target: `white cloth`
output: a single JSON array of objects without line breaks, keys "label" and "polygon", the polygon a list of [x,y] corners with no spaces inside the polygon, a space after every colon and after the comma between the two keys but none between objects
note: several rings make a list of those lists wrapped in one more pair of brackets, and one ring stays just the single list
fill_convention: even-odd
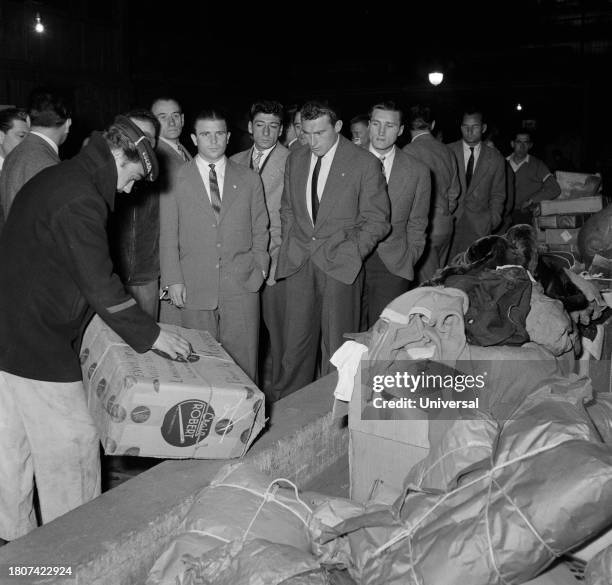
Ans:
[{"label": "white cloth", "polygon": [[0,539],[13,540],[36,528],[36,520],[32,502],[34,476],[36,481],[43,523],[47,523],[100,495],[100,466],[98,433],[87,407],[83,382],[65,383],[45,382],[23,378],[0,371]]},{"label": "white cloth", "polygon": [[338,381],[334,393],[335,398],[346,402],[350,402],[354,388],[354,380],[356,372],[361,360],[362,354],[368,350],[367,346],[354,341],[346,341],[331,357],[330,362],[338,369]]},{"label": "white cloth", "polygon": [[[463,141],[464,162],[466,172],[471,152],[470,147],[467,143]],[[482,144],[480,141],[478,144],[473,147],[474,159],[474,170],[475,170],[480,155]]]},{"label": "white cloth", "polygon": [[[334,157],[339,143],[339,138],[337,138],[335,143],[322,158],[317,183],[317,193],[319,201],[321,200]],[[306,202],[308,213],[312,221],[312,212],[311,189],[313,171],[317,160],[317,156],[311,153],[311,160],[306,188]]]},{"label": "white cloth", "polygon": [[[210,161],[205,160],[199,153],[196,157],[196,164],[204,183],[209,200],[212,204],[210,193],[210,174],[211,168],[209,167]],[[215,162],[215,170],[217,177],[217,181],[219,189],[221,201],[223,198],[223,193],[224,181],[227,159],[224,155],[222,158]]]},{"label": "white cloth", "polygon": [[51,139],[45,135],[39,132],[33,131],[29,133],[39,137],[49,144],[52,147],[56,154],[59,154],[59,148],[57,144]]}]

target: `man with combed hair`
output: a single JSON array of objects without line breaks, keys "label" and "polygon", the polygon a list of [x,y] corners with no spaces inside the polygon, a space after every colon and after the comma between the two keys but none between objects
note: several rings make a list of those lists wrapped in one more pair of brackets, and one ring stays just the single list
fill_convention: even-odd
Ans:
[{"label": "man with combed hair", "polygon": [[26,182],[43,169],[56,164],[60,162],[59,153],[59,147],[65,142],[72,122],[70,111],[60,96],[45,90],[40,90],[33,93],[30,98],[28,106],[28,113],[31,123],[30,133],[12,151],[6,158],[0,178],[0,196],[5,218],[7,217],[13,201],[17,193]]},{"label": "man with combed hair", "polygon": [[408,291],[414,278],[414,265],[419,259],[425,246],[425,231],[427,227],[430,202],[431,183],[429,169],[422,162],[396,148],[396,141],[402,135],[404,128],[401,109],[392,100],[374,104],[369,115],[369,151],[379,159],[384,171],[391,208],[391,232],[379,242],[375,249],[367,258],[365,264],[365,280],[363,306],[364,317],[361,321],[364,329],[374,325],[384,308],[395,298]]},{"label": "man with combed hair", "polygon": [[460,190],[456,158],[448,146],[437,140],[431,133],[435,126],[435,121],[432,117],[430,107],[417,105],[410,109],[408,123],[412,141],[403,148],[404,152],[423,162],[429,168],[432,183],[429,222],[426,247],[418,266],[418,282],[424,282],[432,278],[436,270],[446,265],[454,228],[454,213],[457,207]]},{"label": "man with combed hair", "polygon": [[272,380],[277,379],[280,373],[280,362],[282,355],[282,331],[284,320],[285,297],[283,293],[284,283],[275,281],[276,269],[281,240],[280,202],[283,189],[285,163],[290,151],[278,142],[282,132],[283,108],[279,102],[266,100],[254,102],[251,108],[248,129],[254,140],[253,147],[232,156],[231,160],[248,167],[259,173],[263,183],[267,210],[270,220],[270,240],[268,251],[271,261],[268,277],[261,290],[261,312],[262,320],[268,335],[272,365]]},{"label": "man with combed hair", "polygon": [[160,244],[161,284],[168,287],[168,294],[182,326],[207,330],[220,342],[236,362],[252,380],[257,381],[259,326],[259,291],[268,275],[269,262],[268,247],[268,217],[261,178],[257,173],[226,158],[225,153],[230,136],[225,115],[218,110],[208,109],[199,113],[195,120],[191,137],[199,152],[194,159],[180,168],[172,192],[160,202],[161,221]]},{"label": "man with combed hair", "polygon": [[0,240],[0,366],[0,539],[12,540],[25,534],[37,525],[32,502],[33,476],[36,482],[43,522],[47,522],[96,497],[100,492],[99,436],[87,407],[78,353],[84,329],[95,312],[136,351],[142,353],[154,348],[174,357],[189,355],[189,344],[181,336],[161,330],[153,319],[140,309],[113,272],[106,229],[108,215],[114,204],[116,191],[129,193],[136,181],[146,178],[153,180],[157,171],[153,143],[154,126],[150,123],[145,132],[125,117],[118,117],[104,133],[94,133],[86,146],[74,158],[43,170],[29,181],[17,195]]},{"label": "man with combed hair", "polygon": [[287,160],[281,207],[282,240],[277,269],[277,279],[286,278],[287,305],[283,338],[283,358],[280,378],[274,385],[274,390],[280,398],[312,382],[316,376],[318,349],[322,346],[322,375],[330,372],[329,359],[343,342],[343,333],[359,330],[363,281],[363,261],[389,231],[389,201],[380,162],[365,149],[356,146],[340,135],[342,124],[333,108],[322,102],[308,102],[301,109],[302,132],[309,147],[292,151]]},{"label": "man with combed hair", "polygon": [[505,160],[497,150],[483,143],[482,138],[487,129],[482,112],[476,109],[470,109],[464,113],[461,126],[462,139],[449,145],[457,160],[462,193],[456,213],[456,223],[451,252],[451,258],[464,251],[475,241],[494,232],[502,220],[506,195]]},{"label": "man with combed hair", "polygon": [[511,168],[510,179],[514,188],[514,205],[511,211],[511,224],[532,223],[532,209],[541,201],[553,199],[559,196],[561,189],[557,181],[544,163],[539,159],[530,154],[533,144],[531,135],[529,131],[522,129],[515,134],[515,138],[511,142],[513,153],[506,158]]},{"label": "man with combed hair", "polygon": [[18,108],[6,108],[0,111],[0,170],[1,172],[6,156],[28,135],[30,128],[30,121],[26,111]]}]

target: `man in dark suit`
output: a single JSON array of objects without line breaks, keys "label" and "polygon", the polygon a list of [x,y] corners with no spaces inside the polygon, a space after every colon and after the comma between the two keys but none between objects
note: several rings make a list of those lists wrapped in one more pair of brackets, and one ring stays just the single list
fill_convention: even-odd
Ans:
[{"label": "man in dark suit", "polygon": [[369,328],[375,323],[383,309],[395,298],[408,291],[414,278],[414,266],[420,257],[425,246],[425,233],[428,223],[431,186],[429,169],[415,158],[402,152],[394,145],[404,129],[401,110],[392,101],[378,103],[372,107],[369,116],[369,151],[379,159],[384,170],[391,207],[391,231],[368,257],[365,263],[365,282],[363,300],[362,328]]},{"label": "man in dark suit", "polygon": [[462,193],[456,214],[457,222],[451,250],[451,258],[464,251],[478,238],[491,234],[501,224],[506,196],[505,161],[498,151],[482,142],[482,137],[486,130],[486,125],[483,120],[483,115],[478,109],[464,112],[461,128],[462,139],[449,145],[457,160]]},{"label": "man in dark suit", "polygon": [[417,105],[410,109],[409,126],[412,141],[402,149],[405,153],[413,156],[425,164],[429,169],[432,183],[429,225],[425,250],[417,266],[419,282],[424,282],[432,278],[437,269],[446,265],[452,239],[454,223],[453,214],[457,207],[460,190],[456,158],[450,148],[435,138],[431,133],[435,126],[435,121],[432,117],[430,107]]},{"label": "man in dark suit", "polygon": [[0,178],[0,196],[5,218],[7,217],[11,206],[17,193],[26,182],[43,169],[56,164],[60,162],[59,153],[59,147],[66,139],[72,122],[69,110],[61,97],[44,90],[33,92],[29,100],[28,111],[31,123],[30,132],[19,145],[14,148],[5,160]]},{"label": "man in dark suit", "polygon": [[216,110],[205,110],[196,117],[192,139],[198,150],[198,155],[179,169],[171,193],[160,200],[160,257],[162,286],[168,286],[169,297],[177,313],[177,320],[185,327],[207,330],[217,339],[251,379],[256,380],[259,327],[259,290],[267,277],[269,263],[268,246],[268,219],[262,183],[257,173],[226,158],[225,152],[229,138],[225,116]]},{"label": "man in dark suit", "polygon": [[254,146],[232,156],[230,160],[251,168],[260,174],[263,184],[267,209],[270,220],[270,240],[268,251],[271,261],[268,278],[261,291],[261,315],[268,335],[272,369],[272,380],[277,379],[280,373],[280,364],[282,353],[282,332],[284,321],[284,310],[285,298],[283,293],[284,283],[275,281],[276,268],[281,241],[280,203],[283,190],[285,163],[290,151],[278,142],[282,131],[283,107],[279,102],[263,100],[253,104],[250,110],[250,118],[248,129],[254,140]]},{"label": "man in dark suit", "polygon": [[287,299],[281,377],[273,387],[280,398],[312,382],[316,376],[318,351],[322,341],[322,374],[330,370],[328,359],[342,343],[344,333],[358,330],[360,323],[360,311],[363,280],[362,262],[389,231],[389,201],[380,164],[368,151],[356,146],[340,135],[342,124],[334,110],[325,103],[309,102],[301,108],[301,129],[309,148],[301,148],[291,152],[286,164],[284,189],[281,204],[282,240],[276,275],[277,279],[286,278]]}]

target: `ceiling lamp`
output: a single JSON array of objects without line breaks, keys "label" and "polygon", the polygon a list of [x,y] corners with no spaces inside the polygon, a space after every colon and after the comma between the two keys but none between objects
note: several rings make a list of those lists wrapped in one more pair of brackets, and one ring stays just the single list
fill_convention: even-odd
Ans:
[{"label": "ceiling lamp", "polygon": [[428,77],[429,81],[432,85],[437,86],[441,84],[443,80],[443,73],[439,72],[435,71],[437,72],[433,72],[429,73]]},{"label": "ceiling lamp", "polygon": [[36,17],[35,18],[35,22],[34,29],[36,33],[41,34],[44,32],[45,28],[41,20],[40,14],[37,13]]}]

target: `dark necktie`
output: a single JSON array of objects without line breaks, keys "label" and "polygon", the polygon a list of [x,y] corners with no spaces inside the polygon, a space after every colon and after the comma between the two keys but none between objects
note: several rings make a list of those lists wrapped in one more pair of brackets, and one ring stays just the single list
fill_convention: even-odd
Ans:
[{"label": "dark necktie", "polygon": [[380,161],[382,170],[383,178],[384,176],[386,181],[386,178],[385,167],[384,162],[387,156],[383,156],[379,159]]},{"label": "dark necktie", "polygon": [[221,207],[221,200],[217,176],[214,162],[209,164],[210,169],[209,176],[210,189],[211,205],[216,218],[218,220],[220,215]]},{"label": "dark necktie", "polygon": [[313,171],[311,185],[311,193],[312,215],[313,224],[317,223],[316,222],[317,216],[319,208],[318,185],[318,179],[321,163],[321,157],[319,156],[317,160]]},{"label": "dark necktie", "polygon": [[466,171],[466,187],[469,188],[473,176],[474,168],[474,147],[470,147],[470,155],[467,166]]}]

